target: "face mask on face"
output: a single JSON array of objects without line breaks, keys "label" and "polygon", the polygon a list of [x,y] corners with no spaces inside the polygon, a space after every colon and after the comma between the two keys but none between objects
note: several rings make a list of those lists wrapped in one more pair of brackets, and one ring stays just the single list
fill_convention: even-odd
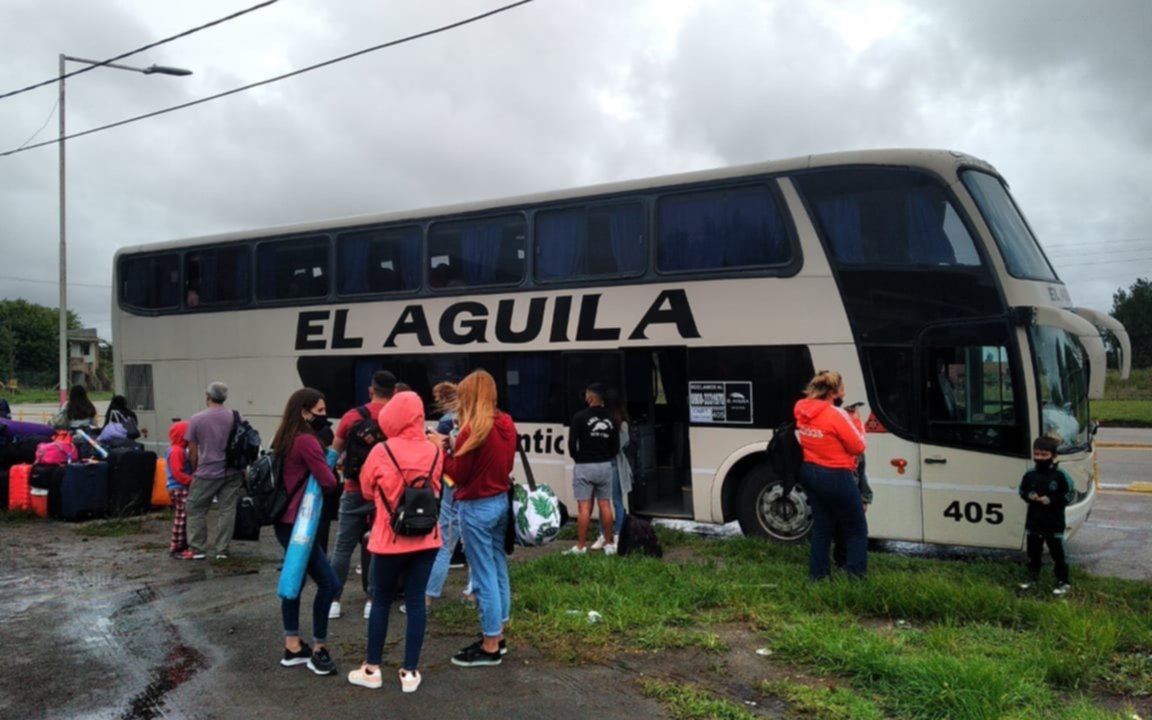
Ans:
[{"label": "face mask on face", "polygon": [[844,402],[844,398],[842,397],[838,397],[833,400],[833,402],[834,406],[839,407],[843,406]]},{"label": "face mask on face", "polygon": [[1047,459],[1045,460],[1034,460],[1037,470],[1043,471],[1051,470],[1054,464],[1054,459]]},{"label": "face mask on face", "polygon": [[313,415],[313,417],[308,421],[313,430],[318,432],[328,427],[328,420],[326,415]]}]

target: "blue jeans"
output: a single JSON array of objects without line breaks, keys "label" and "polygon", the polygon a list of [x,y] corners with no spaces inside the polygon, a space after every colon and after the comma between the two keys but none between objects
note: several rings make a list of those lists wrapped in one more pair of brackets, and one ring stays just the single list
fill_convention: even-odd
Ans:
[{"label": "blue jeans", "polygon": [[619,469],[619,461],[617,458],[613,463],[612,497],[614,516],[614,542],[619,542],[619,538],[623,528],[626,510],[625,510],[622,487]]},{"label": "blue jeans", "polygon": [[[314,542],[307,566],[307,574],[317,585],[312,611],[313,640],[317,643],[325,643],[329,620],[328,613],[337,589],[337,579],[322,549]],[[285,636],[299,636],[300,596],[292,600],[281,600],[282,623]],[[275,523],[273,527],[278,542],[286,550],[291,538],[293,525],[284,523]]]},{"label": "blue jeans", "polygon": [[441,536],[443,543],[437,554],[428,580],[426,593],[430,598],[440,598],[448,574],[450,562],[461,533],[458,512],[454,499],[454,488],[444,484],[441,499],[439,524]]},{"label": "blue jeans", "polygon": [[510,586],[504,542],[509,512],[508,498],[504,493],[496,496],[473,500],[456,500],[463,536],[464,548],[470,567],[474,590],[477,597],[483,635],[490,637],[501,636],[504,623],[510,618]]},{"label": "blue jeans", "polygon": [[374,555],[372,564],[374,597],[368,625],[367,664],[379,665],[382,658],[390,611],[398,580],[404,577],[404,593],[407,615],[407,623],[405,639],[404,669],[413,671],[417,669],[426,629],[426,609],[424,597],[428,580],[437,552],[434,548],[411,553]]},{"label": "blue jeans", "polygon": [[827,468],[805,462],[801,465],[800,482],[804,489],[813,513],[813,524],[810,540],[809,573],[813,580],[825,579],[831,574],[830,550],[834,534],[842,533],[846,556],[845,570],[852,576],[863,578],[867,571],[867,545],[868,529],[857,479],[852,470]]},{"label": "blue jeans", "polygon": [[[344,586],[347,580],[352,554],[362,541],[363,535],[371,529],[370,516],[374,508],[374,501],[364,501],[361,491],[344,491],[340,499],[337,534],[331,562],[337,581],[336,600],[341,599]],[[372,579],[371,568],[363,568],[362,572],[368,573],[370,596]]]}]

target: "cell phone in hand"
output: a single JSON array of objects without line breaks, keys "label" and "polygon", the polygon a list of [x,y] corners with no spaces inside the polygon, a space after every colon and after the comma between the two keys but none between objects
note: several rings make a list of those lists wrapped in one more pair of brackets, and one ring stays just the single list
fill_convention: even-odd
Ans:
[{"label": "cell phone in hand", "polygon": [[845,406],[845,410],[849,412],[853,412],[857,410],[866,404],[863,402],[856,402]]}]

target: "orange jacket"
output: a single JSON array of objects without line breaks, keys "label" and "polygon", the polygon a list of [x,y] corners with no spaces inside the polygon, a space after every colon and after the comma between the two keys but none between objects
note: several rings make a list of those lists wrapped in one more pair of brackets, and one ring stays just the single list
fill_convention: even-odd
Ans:
[{"label": "orange jacket", "polygon": [[804,461],[828,468],[855,469],[858,456],[865,452],[866,444],[863,427],[859,418],[834,405],[830,401],[805,398],[796,403],[794,410],[797,426],[797,433],[804,455]]},{"label": "orange jacket", "polygon": [[[395,395],[378,414],[378,425],[388,439],[372,447],[358,478],[364,499],[374,499],[376,512],[368,544],[369,551],[376,554],[399,554],[439,548],[443,542],[438,528],[431,533],[421,536],[396,536],[391,527],[391,518],[379,495],[383,492],[394,510],[402,497],[404,483],[428,472],[436,456],[432,477],[432,485],[438,496],[441,491],[440,477],[444,466],[444,451],[426,438],[423,400],[415,392],[403,391]],[[399,471],[385,449],[385,444],[391,450],[404,474]]]}]

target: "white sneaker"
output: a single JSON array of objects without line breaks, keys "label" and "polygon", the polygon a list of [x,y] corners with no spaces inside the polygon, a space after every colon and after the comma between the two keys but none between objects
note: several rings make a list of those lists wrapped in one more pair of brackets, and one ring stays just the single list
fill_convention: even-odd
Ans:
[{"label": "white sneaker", "polygon": [[342,610],[341,606],[340,601],[333,601],[330,606],[329,615],[328,614],[329,619],[337,619],[341,618],[342,614]]},{"label": "white sneaker", "polygon": [[1067,594],[1071,589],[1070,585],[1066,583],[1058,583],[1051,593],[1055,596],[1063,596]]},{"label": "white sneaker", "polygon": [[600,535],[596,541],[591,545],[591,550],[600,550],[604,548],[605,544],[605,539],[603,535]]},{"label": "white sneaker", "polygon": [[603,551],[606,556],[615,556],[617,553],[617,547],[615,543],[607,543],[603,545]]},{"label": "white sneaker", "polygon": [[365,605],[363,615],[364,619],[369,619],[371,614],[373,604],[372,600],[368,600]]},{"label": "white sneaker", "polygon": [[563,555],[587,555],[587,548],[585,547],[573,546],[566,550],[562,552]]},{"label": "white sneaker", "polygon": [[402,614],[407,614],[407,609],[406,602],[402,602],[400,603],[399,604],[399,612]]},{"label": "white sneaker", "polygon": [[362,666],[362,667],[349,672],[348,679],[351,684],[372,689],[378,689],[382,687],[382,679],[379,670],[371,672],[369,672],[367,668]]},{"label": "white sneaker", "polygon": [[415,692],[421,683],[422,677],[418,671],[410,671],[400,668],[399,673],[403,693],[410,693]]}]

